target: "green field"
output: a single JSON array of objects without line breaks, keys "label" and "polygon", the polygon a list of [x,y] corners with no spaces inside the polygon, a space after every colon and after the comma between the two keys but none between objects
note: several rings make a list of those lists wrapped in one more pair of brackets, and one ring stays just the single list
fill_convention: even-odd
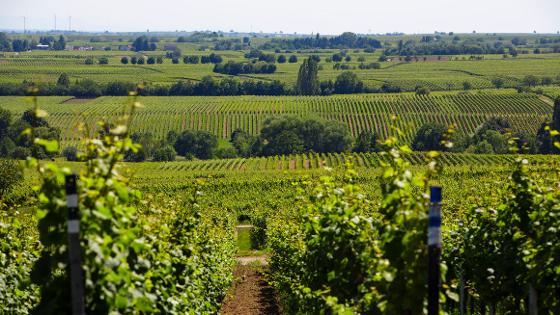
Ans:
[{"label": "green field", "polygon": [[[352,60],[346,63],[368,87],[390,84],[407,92],[309,96],[105,96],[86,100],[69,96],[38,96],[38,103],[50,126],[61,129],[60,145],[41,140],[34,142],[54,154],[51,161],[28,158],[21,174],[14,160],[0,159],[0,213],[0,314],[66,313],[70,297],[70,278],[67,266],[69,225],[67,174],[77,174],[79,238],[86,288],[86,308],[92,314],[222,314],[223,303],[242,284],[248,277],[235,275],[243,258],[267,263],[259,281],[249,284],[256,288],[265,283],[274,289],[267,298],[291,314],[425,314],[429,231],[433,223],[441,223],[441,311],[457,315],[462,287],[469,314],[526,314],[532,290],[538,293],[540,314],[560,313],[560,184],[560,154],[475,154],[471,152],[507,152],[509,129],[488,133],[507,149],[494,151],[488,139],[471,137],[471,148],[485,141],[490,151],[468,150],[464,153],[411,151],[409,147],[420,127],[430,122],[453,127],[470,137],[493,116],[508,119],[512,131],[535,135],[543,122],[560,117],[554,99],[560,96],[559,86],[535,86],[523,94],[514,89],[528,74],[560,84],[560,53],[552,53],[552,43],[536,54],[532,42],[521,47],[519,56],[484,55],[481,61],[466,55],[431,57],[405,62],[394,56],[375,70],[356,70],[360,56],[365,64],[377,61],[383,50],[346,49]],[[375,132],[384,144],[366,153],[307,153],[269,156],[262,150],[243,154],[230,143],[226,143],[236,154],[213,156],[254,156],[258,157],[198,160],[184,153],[168,162],[153,162],[155,154],[136,163],[122,161],[133,147],[126,131],[152,133],[157,143],[165,146],[169,131],[204,130],[218,137],[223,147],[237,128],[258,136],[269,117],[294,116],[344,123],[354,138],[364,131]],[[119,58],[138,54],[114,48],[135,38],[108,36],[94,43],[95,47],[111,46],[113,51],[40,51],[0,54],[0,84],[27,81],[55,83],[61,73],[67,73],[72,81],[88,78],[101,83],[121,81],[168,85],[181,80],[199,80],[205,76],[226,77],[212,72],[212,64],[172,64],[169,58],[159,65],[122,65]],[[319,80],[334,80],[341,72],[324,60],[340,49],[321,49],[270,53],[298,56],[298,63],[279,64],[276,74],[240,76],[240,80],[276,80],[293,85],[303,59],[315,53],[322,57]],[[242,61],[247,50],[213,51],[217,38],[178,44],[183,56],[216,53],[228,60]],[[35,106],[34,99],[21,96],[0,96],[0,109],[10,110],[13,122]],[[98,122],[117,122],[130,107],[132,101],[138,101],[130,126],[111,127],[99,138]],[[480,42],[509,41],[515,36],[532,39],[531,35],[460,35]],[[408,40],[420,40],[420,35],[382,36],[384,48],[392,48]],[[430,185],[443,187],[441,222],[434,215],[439,206],[429,199]],[[86,162],[68,162],[70,154],[55,155],[67,146],[75,146]],[[108,65],[84,65],[87,56],[110,58]],[[69,45],[91,45],[89,36],[75,36]],[[534,144],[541,147],[560,138],[544,139],[540,133]],[[412,92],[419,85],[433,90],[426,96]],[[494,89],[493,79],[503,78],[504,89]],[[32,141],[17,144],[35,154]],[[159,47],[176,41],[171,37],[162,37]],[[253,38],[255,47],[271,39]],[[12,130],[6,122],[3,130],[12,137]],[[161,56],[164,50],[142,53]],[[89,135],[78,129],[87,124]],[[466,81],[473,87],[461,92]],[[8,140],[1,149],[9,152]]]},{"label": "green field", "polygon": [[[274,97],[260,96],[206,97],[140,97],[139,100],[145,108],[139,108],[133,125],[134,131],[150,131],[159,138],[164,138],[168,131],[197,130],[206,130],[226,140],[237,127],[255,134],[259,133],[264,121],[270,117],[285,115],[294,115],[304,117],[315,117],[344,122],[355,137],[362,130],[375,131],[383,138],[387,137],[391,132],[390,126],[394,115],[398,117],[396,124],[405,134],[404,140],[411,141],[417,129],[426,122],[436,122],[448,125],[455,124],[459,130],[469,134],[490,117],[497,116],[508,118],[515,131],[526,131],[534,133],[540,125],[552,112],[551,100],[532,94],[520,94],[510,90],[493,90],[484,92],[459,93],[453,92],[432,93],[428,96],[419,96],[412,94],[371,94],[306,97],[294,96]],[[102,118],[115,119],[122,113],[122,108],[128,102],[126,97],[102,97],[90,100],[73,100],[68,97],[39,97],[39,105],[51,114],[47,119],[54,126],[62,129],[63,140],[68,143],[77,142],[79,138],[76,128],[78,122],[85,121],[92,124]],[[32,105],[23,97],[0,97],[0,107],[8,109],[18,116]]]},{"label": "green field", "polygon": [[[483,60],[469,60],[470,56],[442,56],[441,60],[431,57],[425,61],[421,56],[411,62],[399,61],[397,57],[390,61],[381,63],[381,69],[360,70],[358,58],[363,56],[365,64],[377,62],[381,49],[374,53],[354,52],[349,50],[348,55],[352,57],[352,61],[343,63],[348,65],[368,87],[380,87],[385,83],[400,87],[404,90],[411,91],[418,85],[425,86],[433,90],[463,89],[463,83],[468,82],[476,89],[493,88],[492,79],[503,78],[505,87],[514,87],[519,84],[522,78],[528,75],[533,75],[539,78],[549,77],[557,81],[560,70],[560,54],[523,55],[513,58],[503,58],[499,55],[486,55]],[[5,53],[0,56],[0,83],[20,83],[24,80],[39,82],[55,82],[61,73],[67,73],[72,80],[91,79],[98,82],[123,81],[136,83],[145,82],[157,84],[171,84],[179,80],[199,80],[208,74],[216,78],[225,76],[212,72],[213,64],[172,64],[170,59],[164,59],[164,63],[159,65],[121,65],[120,60],[121,56],[134,56],[135,52],[107,51],[34,51],[19,53]],[[302,60],[312,54],[320,55],[322,59],[319,80],[334,80],[344,70],[333,70],[334,63],[325,62],[326,58],[339,51],[331,49],[309,52],[275,53],[289,56],[294,53],[299,59],[298,63],[276,64],[278,68],[275,74],[242,75],[240,79],[277,80],[289,84],[294,84],[297,78],[297,73]],[[179,44],[183,49],[182,55],[207,55],[215,52],[223,57],[225,61],[243,61],[246,51],[199,51],[196,45]],[[109,65],[84,65],[87,56],[108,57]],[[146,55],[165,55],[162,51],[142,53]]]}]

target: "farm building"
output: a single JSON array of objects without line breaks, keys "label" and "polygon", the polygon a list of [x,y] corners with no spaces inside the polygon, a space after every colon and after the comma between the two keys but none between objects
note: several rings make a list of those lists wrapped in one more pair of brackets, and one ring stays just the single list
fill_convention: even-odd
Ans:
[{"label": "farm building", "polygon": [[39,44],[35,46],[34,49],[39,50],[47,50],[49,49],[49,45]]}]

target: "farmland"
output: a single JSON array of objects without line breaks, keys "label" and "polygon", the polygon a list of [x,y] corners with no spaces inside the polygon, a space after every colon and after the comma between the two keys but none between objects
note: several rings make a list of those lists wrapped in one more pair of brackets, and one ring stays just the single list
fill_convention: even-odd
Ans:
[{"label": "farmland", "polygon": [[[523,55],[513,58],[501,58],[501,56],[488,55],[482,60],[471,60],[469,55],[446,57],[440,60],[431,58],[426,61],[421,57],[410,62],[399,61],[396,57],[393,61],[381,62],[381,69],[360,70],[358,60],[361,56],[365,64],[377,62],[381,52],[369,53],[360,52],[348,52],[353,60],[346,63],[367,86],[380,88],[384,83],[399,87],[406,91],[413,91],[417,85],[426,86],[433,90],[452,90],[463,89],[463,83],[468,82],[476,89],[486,89],[494,87],[492,80],[499,78],[504,80],[504,87],[516,87],[526,75],[533,75],[539,78],[549,78],[556,79],[560,70],[560,54]],[[122,56],[133,56],[137,53],[114,51],[76,52],[70,51],[52,52],[34,51],[19,53],[6,53],[0,56],[0,83],[20,83],[24,80],[38,82],[55,82],[61,73],[67,73],[72,80],[91,79],[97,82],[123,81],[136,83],[145,82],[153,84],[169,85],[178,80],[198,80],[209,75],[219,79],[226,76],[212,72],[213,64],[172,64],[170,59],[164,59],[164,64],[144,65],[123,65],[120,61]],[[320,55],[322,59],[319,77],[320,81],[333,80],[344,70],[333,70],[333,63],[323,61],[338,50],[323,50],[325,51],[293,53],[298,56],[299,63],[276,64],[279,69],[273,74],[244,75],[239,78],[243,80],[252,79],[267,81],[278,80],[292,86],[297,78],[297,72],[302,60],[312,54]],[[192,46],[184,46],[183,55],[206,55],[213,53],[221,55],[225,61],[244,61],[244,51],[195,51]],[[110,62],[106,65],[84,65],[87,55],[96,58],[107,57]],[[163,56],[164,52],[157,51],[143,53],[147,56]],[[276,53],[266,50],[265,53],[288,56],[292,53]]]},{"label": "farmland", "polygon": [[[405,133],[404,140],[411,141],[417,129],[426,122],[435,122],[447,125],[456,124],[458,129],[467,134],[473,133],[477,127],[490,117],[507,117],[511,123],[514,131],[527,131],[535,133],[537,129],[553,112],[549,101],[533,94],[522,94],[509,90],[491,90],[484,92],[459,93],[453,92],[432,93],[428,96],[417,96],[413,94],[373,94],[318,97],[303,97],[295,96],[277,97],[255,96],[210,97],[143,97],[139,99],[144,107],[138,110],[133,128],[137,131],[148,131],[162,139],[172,130],[179,132],[183,130],[206,130],[221,138],[228,139],[234,129],[240,128],[253,134],[258,134],[265,120],[270,117],[285,115],[291,115],[303,117],[315,117],[343,122],[348,126],[353,136],[364,130],[376,132],[384,138],[389,135],[393,116],[397,115],[396,125]],[[62,129],[63,140],[68,143],[78,143],[79,135],[76,130],[77,123],[84,120],[93,126],[94,122],[102,118],[113,119],[121,115],[123,106],[127,101],[127,97],[102,97],[91,100],[78,101],[65,97],[39,97],[40,106],[50,113],[49,122],[54,126]],[[0,107],[8,109],[17,115],[33,106],[20,97],[0,97]]]},{"label": "farmland", "polygon": [[[435,305],[446,313],[480,315],[540,313],[548,315],[560,313],[560,189],[560,98],[560,56],[556,34],[465,34],[409,35],[366,36],[346,33],[339,37],[355,39],[345,48],[338,37],[258,36],[233,38],[240,48],[218,49],[229,40],[221,33],[180,35],[168,33],[160,38],[137,37],[154,48],[139,52],[127,50],[136,37],[115,35],[69,36],[67,45],[95,45],[95,51],[63,50],[4,51],[0,55],[0,85],[22,87],[0,97],[0,296],[1,314],[66,314],[80,298],[88,314],[252,314],[244,304],[247,292],[252,290],[252,302],[269,314],[422,314]],[[175,45],[183,56],[218,54],[226,61],[264,63],[246,55],[263,46],[261,53],[274,56],[275,73],[229,76],[213,72],[213,63],[186,64],[163,45]],[[208,93],[170,93],[170,87],[207,77],[266,82],[278,80],[288,87],[283,93],[221,92],[211,84]],[[72,96],[79,83],[107,85],[117,81],[129,83],[124,91],[99,97]],[[373,89],[322,92],[326,80],[334,81],[343,73]],[[160,56],[162,64],[122,64],[121,57]],[[488,54],[439,54],[436,49],[442,48],[499,52]],[[318,42],[337,48],[298,48],[298,41]],[[154,86],[165,86],[167,93],[141,94]],[[298,62],[278,62],[278,55],[297,56]],[[335,71],[334,54],[344,67]],[[13,35],[38,41],[36,35]],[[376,46],[356,48],[361,41]],[[409,55],[413,48],[427,55]],[[398,87],[389,94],[382,86]],[[438,291],[430,300],[429,287]],[[51,92],[39,96],[41,86]]]}]

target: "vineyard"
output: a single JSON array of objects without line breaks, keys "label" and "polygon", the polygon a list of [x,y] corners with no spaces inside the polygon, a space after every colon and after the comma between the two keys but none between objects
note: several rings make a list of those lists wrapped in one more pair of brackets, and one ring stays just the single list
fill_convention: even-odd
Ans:
[{"label": "vineyard", "polygon": [[[381,51],[370,53],[360,52],[349,53],[353,60],[345,64],[369,87],[380,87],[385,83],[398,87],[405,91],[413,91],[417,85],[428,87],[433,90],[462,90],[464,81],[470,83],[473,89],[489,89],[494,87],[492,80],[499,78],[503,80],[505,87],[513,88],[517,86],[525,76],[532,75],[538,78],[550,78],[556,81],[560,69],[559,62],[560,54],[532,55],[506,59],[490,55],[484,56],[484,60],[469,60],[469,56],[444,57],[441,61],[435,60],[424,61],[420,56],[417,61],[407,62],[397,60],[381,62],[381,69],[367,70],[359,69],[358,57],[366,64],[378,61]],[[103,83],[117,80],[137,83],[144,82],[169,85],[178,80],[198,80],[209,75],[219,79],[225,77],[212,71],[212,64],[172,64],[168,58],[160,65],[121,65],[120,60],[121,55],[130,57],[138,54],[130,52],[108,51],[78,52],[69,51],[55,52],[32,51],[32,52],[0,56],[0,83],[19,83],[25,80],[39,82],[55,82],[61,73],[67,73],[73,80],[90,79]],[[333,80],[343,71],[333,69],[333,64],[324,61],[338,50],[319,50],[314,52],[293,52],[299,59],[299,63],[289,63],[277,64],[278,70],[273,74],[264,74],[240,76],[241,79],[251,78],[263,81],[277,80],[292,85],[296,82],[298,69],[302,60],[312,54],[316,54],[323,59],[319,76],[320,81]],[[246,62],[242,51],[211,51],[222,56],[225,61]],[[109,58],[109,65],[84,65],[84,60],[88,56]],[[203,55],[211,52],[197,50],[200,46],[182,45],[183,55]],[[155,55],[162,56],[164,52],[143,52],[145,56]],[[266,53],[275,54],[271,51]]]},{"label": "vineyard", "polygon": [[[299,81],[297,92],[276,96],[241,95],[237,96],[141,96],[142,85],[121,87],[118,92],[94,95],[128,95],[85,98],[66,96],[0,96],[0,132],[0,314],[76,314],[371,315],[560,315],[560,97],[560,59],[558,35],[460,34],[461,41],[452,33],[374,36],[380,45],[326,45],[335,38],[325,38],[322,48],[312,49],[304,44],[280,45],[292,34],[230,34],[219,32],[177,32],[154,32],[137,38],[146,51],[130,51],[138,33],[70,34],[66,45],[95,46],[95,51],[66,50],[0,51],[0,88],[10,89],[9,84],[47,82],[58,88],[80,86],[74,82],[87,79],[104,84],[117,81],[167,86],[180,81],[198,81],[206,76],[285,83],[290,90]],[[405,91],[361,94],[316,95],[318,86],[348,70],[368,88],[397,87]],[[224,62],[274,62],[277,72],[232,76],[214,73],[212,63],[199,64],[197,57],[218,53]],[[413,42],[417,50],[447,44],[457,48],[505,49],[492,55],[403,55]],[[132,64],[127,57],[161,57],[160,63]],[[317,119],[321,122],[286,119],[269,128],[270,119],[284,116]],[[300,68],[304,58],[320,58],[318,74],[309,66]],[[39,40],[39,32],[19,35],[14,31],[9,37]],[[63,89],[44,95],[85,95]],[[206,93],[164,93],[160,95],[230,95]],[[455,140],[469,149],[452,153]],[[25,93],[36,95],[40,89],[31,86]],[[322,122],[344,123],[353,139],[339,125]],[[344,34],[356,42],[363,35]],[[266,150],[273,145],[290,150]]]},{"label": "vineyard", "polygon": [[[446,125],[456,124],[459,131],[470,134],[487,119],[494,116],[505,117],[511,122],[514,131],[525,131],[535,133],[540,124],[552,113],[552,107],[548,102],[532,94],[521,94],[508,90],[494,90],[486,92],[460,93],[445,92],[424,96],[419,96],[412,94],[386,94],[340,95],[325,97],[299,97],[295,96],[279,97],[249,96],[223,97],[144,97],[140,99],[144,107],[137,110],[133,131],[149,131],[162,140],[169,131],[196,130],[205,130],[227,140],[235,129],[240,128],[254,134],[258,134],[265,120],[270,117],[285,115],[293,115],[303,117],[316,117],[345,123],[354,137],[363,130],[374,131],[383,138],[390,135],[390,126],[393,116],[398,116],[397,127],[405,132],[404,141],[411,141],[417,129],[427,122],[434,122]],[[85,121],[92,125],[101,118],[114,119],[121,114],[126,97],[102,97],[82,102],[66,101],[70,98],[58,97],[41,97],[42,106],[51,114],[48,118],[50,124],[61,129],[64,143],[78,143],[76,128],[78,122]],[[20,97],[0,97],[0,106],[9,110],[18,115],[30,107]]]}]

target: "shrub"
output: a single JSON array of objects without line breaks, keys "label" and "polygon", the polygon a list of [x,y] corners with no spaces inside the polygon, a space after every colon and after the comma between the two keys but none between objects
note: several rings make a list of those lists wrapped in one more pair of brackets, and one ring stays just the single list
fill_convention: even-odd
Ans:
[{"label": "shrub", "polygon": [[156,161],[174,161],[176,156],[176,152],[172,145],[167,145],[165,146],[160,148],[155,151],[153,156],[153,160]]},{"label": "shrub", "polygon": [[78,159],[78,152],[77,148],[72,146],[67,146],[62,152],[62,156],[64,156],[65,157],[67,161],[77,161]]},{"label": "shrub", "polygon": [[7,159],[0,159],[0,193],[4,193],[8,191],[12,187],[19,182],[21,182],[23,178],[23,173],[21,168],[18,162],[13,160]]}]

